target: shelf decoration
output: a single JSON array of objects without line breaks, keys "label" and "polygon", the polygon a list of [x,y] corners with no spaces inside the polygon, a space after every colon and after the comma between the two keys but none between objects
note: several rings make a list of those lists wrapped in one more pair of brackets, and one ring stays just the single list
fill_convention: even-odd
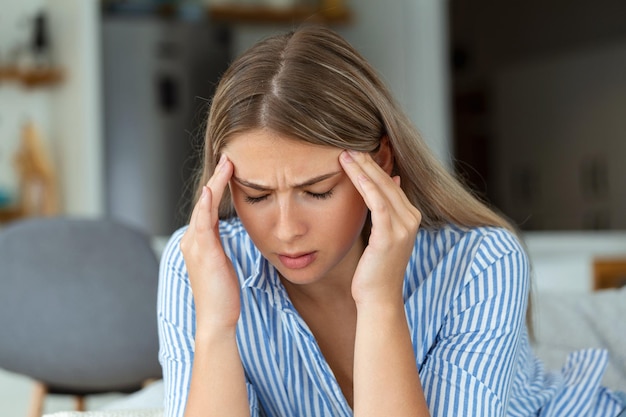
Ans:
[{"label": "shelf decoration", "polygon": [[11,67],[0,67],[0,83],[5,82],[12,82],[21,84],[28,88],[44,87],[56,85],[63,81],[64,77],[64,73],[61,69],[53,68],[44,68],[22,69]]},{"label": "shelf decoration", "polygon": [[58,213],[58,198],[56,182],[56,174],[50,158],[45,149],[38,131],[33,123],[29,122],[24,126],[21,139],[21,145],[15,158],[15,162],[20,179],[21,207],[25,215],[44,216],[50,216]]}]

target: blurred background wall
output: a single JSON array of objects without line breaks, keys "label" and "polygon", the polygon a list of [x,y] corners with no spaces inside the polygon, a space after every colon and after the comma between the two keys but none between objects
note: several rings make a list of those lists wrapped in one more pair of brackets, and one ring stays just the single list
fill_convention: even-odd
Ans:
[{"label": "blurred background wall", "polygon": [[[108,215],[126,220],[155,235],[167,235],[186,221],[188,196],[166,191],[187,187],[195,163],[192,150],[202,135],[202,118],[213,84],[229,59],[237,55],[257,40],[272,33],[292,28],[298,22],[221,24],[207,21],[205,4],[201,2],[182,2],[185,11],[168,18],[139,16],[142,4],[163,2],[105,2],[108,7],[95,0],[30,0],[19,2],[3,1],[2,30],[10,36],[2,36],[0,51],[6,62],[13,57],[16,46],[31,43],[32,22],[37,10],[44,10],[48,21],[50,61],[64,71],[63,81],[52,86],[26,89],[16,84],[2,83],[0,106],[0,170],[3,179],[0,186],[9,196],[17,192],[11,159],[18,145],[21,127],[29,119],[36,124],[57,169],[62,212],[71,215]],[[335,25],[379,70],[435,151],[450,166],[450,119],[448,97],[446,8],[444,2],[403,0],[386,4],[373,0],[345,2],[352,15],[348,23]],[[125,7],[110,7],[117,3]]]},{"label": "blurred background wall", "polygon": [[13,159],[24,124],[30,121],[35,124],[54,162],[60,189],[63,213],[94,216],[103,214],[103,176],[101,79],[99,22],[100,18],[98,4],[94,1],[61,0],[50,2],[43,0],[27,0],[18,2],[2,0],[0,18],[0,62],[5,66],[21,65],[30,67],[33,60],[29,56],[33,41],[34,20],[38,12],[45,11],[49,23],[50,63],[63,69],[65,75],[62,84],[29,89],[20,83],[4,79],[0,81],[0,185],[3,191],[15,199],[18,191]]},{"label": "blurred background wall", "polygon": [[455,155],[460,162],[457,166],[484,195],[525,230],[624,230],[626,226],[626,171],[623,161],[626,154],[626,81],[623,69],[626,63],[626,3],[617,0],[583,1],[549,1],[531,0],[514,4],[478,0],[471,2],[451,1],[449,10],[451,38],[453,107]]}]

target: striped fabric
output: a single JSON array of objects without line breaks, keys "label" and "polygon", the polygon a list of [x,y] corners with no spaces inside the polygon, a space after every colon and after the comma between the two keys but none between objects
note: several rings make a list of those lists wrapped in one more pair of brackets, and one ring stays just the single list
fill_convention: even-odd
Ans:
[{"label": "striped fabric", "polygon": [[[573,352],[560,372],[547,371],[531,351],[525,325],[525,313],[529,281],[529,268],[525,253],[516,238],[505,230],[494,228],[463,229],[451,226],[434,231],[420,230],[405,277],[404,294],[406,311],[421,381],[432,416],[497,416],[616,417],[622,405],[617,396],[599,384],[607,362],[606,353],[600,350]],[[238,219],[221,222],[221,234],[225,251],[233,261],[242,289],[242,310],[237,332],[239,349],[246,375],[252,415],[274,417],[352,416],[352,412],[343,395],[310,330],[294,308],[274,268],[258,252]],[[182,417],[192,369],[195,327],[193,298],[179,244],[184,228],[173,235],[164,251],[161,264],[158,310],[160,342],[160,360],[163,367],[165,388],[165,417]]]}]

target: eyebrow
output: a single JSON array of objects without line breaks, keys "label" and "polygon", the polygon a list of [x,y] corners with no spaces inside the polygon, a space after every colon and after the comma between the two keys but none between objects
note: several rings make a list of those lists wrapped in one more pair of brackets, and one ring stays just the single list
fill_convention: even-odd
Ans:
[{"label": "eyebrow", "polygon": [[[294,188],[301,188],[313,185],[337,175],[341,173],[341,171],[337,171],[331,173],[320,175],[298,184],[293,185]],[[232,179],[236,182],[246,187],[254,189],[260,191],[268,191],[272,188],[259,184],[258,184],[233,176]]]}]

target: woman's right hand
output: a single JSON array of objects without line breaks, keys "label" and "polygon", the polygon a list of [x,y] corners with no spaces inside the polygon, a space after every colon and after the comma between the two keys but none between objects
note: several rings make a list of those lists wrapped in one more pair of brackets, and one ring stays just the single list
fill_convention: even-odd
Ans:
[{"label": "woman's right hand", "polygon": [[181,240],[180,246],[186,265],[194,298],[196,317],[198,329],[203,329],[209,326],[216,330],[234,329],[240,314],[240,287],[232,263],[223,250],[219,234],[219,225],[218,208],[225,189],[233,173],[233,165],[223,154],[212,176],[203,188],[201,196],[193,210],[189,226]]}]

